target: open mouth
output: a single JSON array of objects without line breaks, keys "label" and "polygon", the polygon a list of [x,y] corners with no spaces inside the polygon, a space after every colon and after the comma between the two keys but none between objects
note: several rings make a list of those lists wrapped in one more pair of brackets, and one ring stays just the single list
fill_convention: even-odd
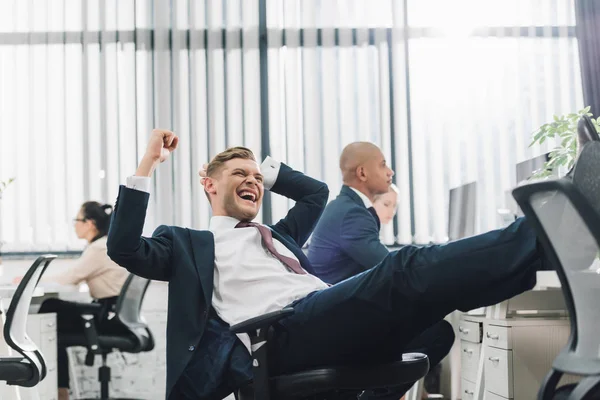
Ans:
[{"label": "open mouth", "polygon": [[242,190],[237,193],[239,197],[245,201],[246,201],[253,204],[256,203],[257,198],[257,194],[251,191],[247,190]]}]

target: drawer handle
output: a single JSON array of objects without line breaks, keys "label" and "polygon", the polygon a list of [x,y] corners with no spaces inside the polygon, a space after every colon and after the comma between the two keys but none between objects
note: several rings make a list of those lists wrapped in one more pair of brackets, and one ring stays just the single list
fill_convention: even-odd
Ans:
[{"label": "drawer handle", "polygon": [[54,327],[55,323],[53,322],[49,322],[51,323],[47,323],[47,327]]},{"label": "drawer handle", "polygon": [[467,334],[468,334],[470,330],[466,328],[462,327],[459,326],[459,332],[460,332],[466,335]]},{"label": "drawer handle", "polygon": [[497,340],[499,339],[499,335],[497,334],[490,334],[490,332],[486,332],[486,336],[488,339]]},{"label": "drawer handle", "polygon": [[466,390],[464,390],[464,393],[468,395],[473,395],[474,393],[474,391]]},{"label": "drawer handle", "polygon": [[463,349],[463,352],[469,354],[473,354],[473,350],[471,349]]},{"label": "drawer handle", "polygon": [[54,372],[52,371],[56,370],[56,367],[52,367],[47,370],[50,372]]},{"label": "drawer handle", "polygon": [[493,362],[499,362],[500,360],[500,358],[498,357],[489,357],[489,360]]},{"label": "drawer handle", "polygon": [[54,337],[49,337],[48,340],[48,342],[52,342],[56,340],[56,338]]}]

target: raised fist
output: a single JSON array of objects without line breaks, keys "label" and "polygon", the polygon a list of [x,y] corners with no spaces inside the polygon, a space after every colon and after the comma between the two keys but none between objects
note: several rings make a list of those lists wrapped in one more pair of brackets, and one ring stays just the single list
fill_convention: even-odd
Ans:
[{"label": "raised fist", "polygon": [[147,145],[146,156],[155,161],[158,160],[162,163],[166,160],[173,151],[177,148],[178,142],[178,137],[172,132],[168,130],[158,129],[154,129]]}]

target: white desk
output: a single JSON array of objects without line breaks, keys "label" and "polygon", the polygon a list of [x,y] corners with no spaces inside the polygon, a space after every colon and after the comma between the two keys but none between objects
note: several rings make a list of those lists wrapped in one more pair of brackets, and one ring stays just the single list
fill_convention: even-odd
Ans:
[{"label": "white desk", "polygon": [[496,399],[511,399],[520,400],[537,392],[541,379],[550,368],[552,361],[568,339],[570,328],[559,279],[554,271],[538,271],[537,276],[537,284],[532,290],[493,306],[486,308],[485,315],[462,314],[459,326],[459,337],[461,341],[461,391],[463,399],[483,400]]}]

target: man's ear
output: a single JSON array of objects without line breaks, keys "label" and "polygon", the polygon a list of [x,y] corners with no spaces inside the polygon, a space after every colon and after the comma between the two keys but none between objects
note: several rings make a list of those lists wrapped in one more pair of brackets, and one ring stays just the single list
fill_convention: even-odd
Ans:
[{"label": "man's ear", "polygon": [[206,192],[210,194],[216,194],[216,183],[214,179],[209,177],[207,177],[202,179],[202,183]]},{"label": "man's ear", "polygon": [[367,177],[366,171],[364,167],[364,166],[361,165],[356,168],[355,172],[358,179],[358,180],[363,182],[366,181]]}]

